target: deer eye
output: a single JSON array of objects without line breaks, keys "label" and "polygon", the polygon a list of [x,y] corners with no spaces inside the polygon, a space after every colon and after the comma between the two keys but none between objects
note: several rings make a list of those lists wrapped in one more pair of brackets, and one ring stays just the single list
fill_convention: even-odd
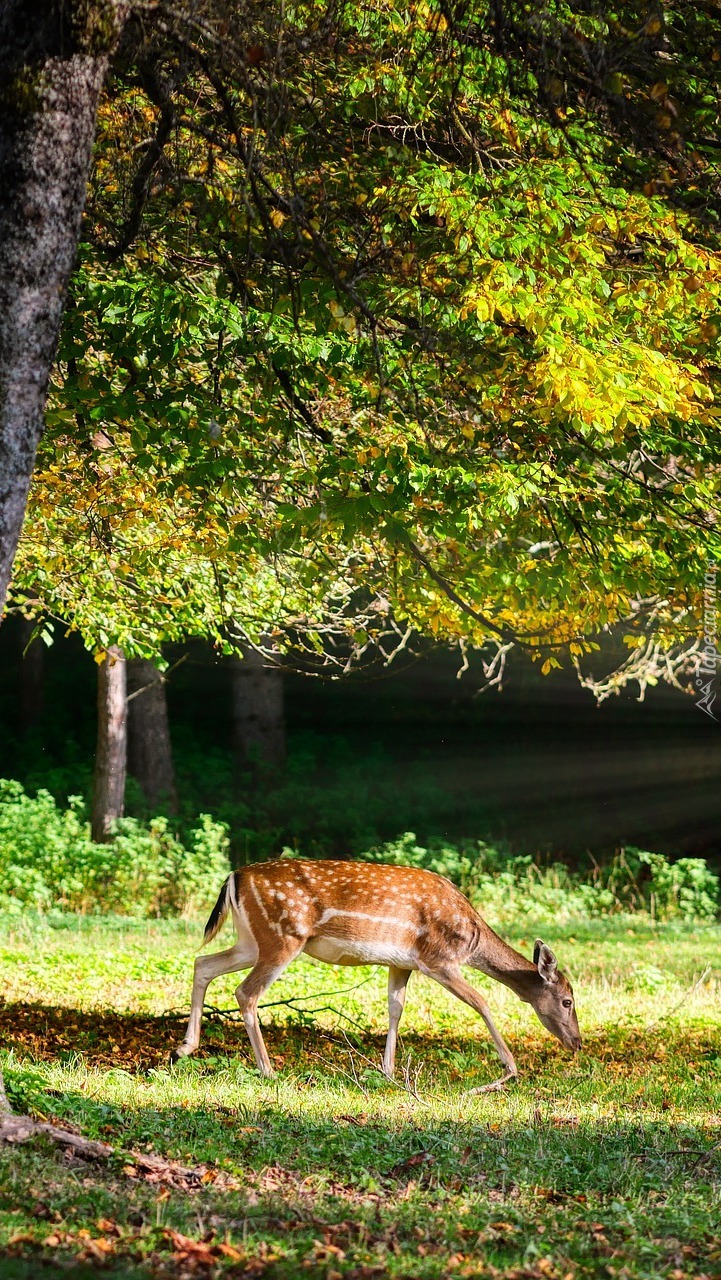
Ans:
[{"label": "deer eye", "polygon": [[563,1007],[570,1009],[572,1007],[573,1001],[570,999],[565,999],[562,1001]]}]

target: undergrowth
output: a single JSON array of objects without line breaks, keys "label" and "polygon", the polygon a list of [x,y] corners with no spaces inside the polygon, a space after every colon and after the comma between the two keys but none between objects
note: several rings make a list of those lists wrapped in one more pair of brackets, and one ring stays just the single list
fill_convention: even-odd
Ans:
[{"label": "undergrowth", "polygon": [[[17,781],[0,780],[0,908],[117,912],[140,916],[175,915],[189,910],[226,876],[230,865],[227,827],[204,814],[183,842],[166,817],[156,817],[145,823],[131,817],[118,822],[111,842],[94,844],[80,798],[72,798],[63,809],[45,789],[30,798]],[[481,841],[459,845],[439,840],[420,845],[411,831],[396,840],[364,851],[362,859],[430,869],[453,880],[481,910],[509,923],[531,915],[542,921],[582,919],[620,913],[645,913],[655,920],[713,920],[719,911],[719,879],[700,858],[683,858],[671,863],[664,855],[631,848],[622,849],[605,867],[594,864],[586,874],[571,870],[560,862],[540,863],[528,856],[510,856]]]},{"label": "undergrowth", "polygon": [[206,896],[208,879],[221,880],[228,872],[228,842],[225,827],[202,814],[186,844],[173,834],[167,819],[159,816],[146,824],[129,817],[118,822],[112,839],[104,845],[92,842],[89,822],[82,816],[83,800],[72,796],[66,808],[59,806],[49,792],[42,789],[31,799],[17,781],[0,780],[0,907],[7,910],[26,908],[117,911],[138,916],[169,915],[192,909],[200,895]]},{"label": "undergrowth", "polygon": [[539,863],[529,856],[508,856],[482,841],[459,846],[438,840],[420,846],[413,833],[405,833],[399,840],[382,845],[365,856],[380,862],[425,868],[452,879],[479,909],[509,923],[530,918],[544,922],[579,920],[619,913],[642,913],[659,920],[714,920],[719,910],[719,879],[701,858],[684,858],[672,862],[663,855],[630,847],[621,849],[607,865],[593,864],[588,873],[575,872],[561,862]]}]

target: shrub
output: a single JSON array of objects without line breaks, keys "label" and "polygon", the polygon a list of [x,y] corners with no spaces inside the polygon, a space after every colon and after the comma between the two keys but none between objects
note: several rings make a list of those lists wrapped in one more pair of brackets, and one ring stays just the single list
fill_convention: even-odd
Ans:
[{"label": "shrub", "polygon": [[[184,841],[174,833],[167,817],[156,817],[145,823],[133,817],[118,821],[111,841],[101,846],[92,842],[81,799],[72,796],[62,808],[45,789],[30,798],[19,782],[0,780],[0,908],[19,911],[24,908],[114,912],[138,916],[170,915],[193,911],[229,870],[227,826],[202,813]],[[542,866],[529,856],[511,856],[481,841],[457,845],[437,838],[421,845],[413,832],[406,832],[395,840],[369,849],[363,856],[372,861],[425,868],[450,878],[489,918],[513,924],[531,918],[535,924],[555,923],[624,912],[639,912],[660,920],[711,921],[719,910],[719,880],[702,859],[684,858],[672,863],[662,855],[632,848],[621,850],[607,867],[594,867],[586,877],[557,862]]]},{"label": "shrub", "polygon": [[92,842],[81,799],[72,796],[63,810],[45,789],[30,798],[17,781],[0,780],[0,907],[16,911],[28,906],[45,911],[57,907],[68,910],[118,912],[138,916],[177,914],[192,909],[200,897],[207,897],[207,887],[225,876],[229,870],[227,829],[207,816],[202,814],[185,845],[172,833],[167,818],[156,818],[145,824],[131,818],[118,821],[112,840],[102,845]]},{"label": "shrub", "polygon": [[[628,868],[627,894],[641,904],[653,917],[661,919],[683,919],[714,920],[719,908],[719,877],[709,869],[704,859],[684,857],[672,863],[662,855],[629,847],[621,852],[611,870],[611,876],[616,875],[618,863],[624,864]],[[619,886],[618,894],[623,897],[623,886]]]},{"label": "shrub", "polygon": [[658,920],[712,921],[719,911],[719,880],[702,859],[684,858],[672,863],[663,855],[628,848],[620,851],[606,868],[596,866],[587,878],[558,862],[541,866],[528,856],[509,856],[481,841],[461,847],[441,841],[429,841],[427,847],[419,845],[413,832],[407,832],[398,839],[371,850],[365,855],[369,860],[428,869],[451,879],[485,915],[510,923],[532,917],[537,924],[567,921],[624,912],[640,912]]}]

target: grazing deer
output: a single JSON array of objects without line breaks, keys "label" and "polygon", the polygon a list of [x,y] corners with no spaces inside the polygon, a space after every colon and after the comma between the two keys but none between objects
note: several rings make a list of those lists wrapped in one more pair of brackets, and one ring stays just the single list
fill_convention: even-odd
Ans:
[{"label": "grazing deer", "polygon": [[257,1017],[258,999],[301,952],[328,964],[388,966],[389,1027],[382,1067],[389,1079],[394,1072],[397,1035],[410,973],[415,970],[437,981],[482,1016],[506,1071],[502,1078],[474,1092],[498,1089],[518,1074],[514,1059],[493,1021],[486,1001],[461,975],[461,965],[474,967],[511,988],[522,1000],[531,1004],[543,1025],[570,1050],[579,1051],[581,1042],[571,986],[558,968],[553,951],[540,940],[535,943],[533,964],[507,944],[491,929],[450,881],[427,870],[354,862],[275,860],[233,872],[225,882],[205,928],[204,946],[214,938],[231,911],[238,941],[225,951],[196,959],[190,1016],[185,1038],[171,1056],[172,1063],[198,1049],[203,1003],[209,981],[222,974],[250,968],[251,972],[235,993],[260,1073],[269,1078],[273,1073]]}]

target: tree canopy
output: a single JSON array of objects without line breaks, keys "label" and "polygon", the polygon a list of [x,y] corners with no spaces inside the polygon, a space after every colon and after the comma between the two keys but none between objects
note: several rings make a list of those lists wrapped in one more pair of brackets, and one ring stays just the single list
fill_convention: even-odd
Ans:
[{"label": "tree canopy", "polygon": [[547,667],[590,649],[602,627],[629,618],[628,644],[686,645],[700,636],[704,568],[719,558],[719,267],[717,7],[619,5],[611,15],[594,4],[394,3],[381,5],[204,6],[185,14],[163,4],[139,11],[128,27],[104,97],[81,257],[65,322],[46,432],[15,578],[16,603],[33,596],[100,646],[120,640],[146,653],[188,629],[226,638],[231,616],[253,634],[283,624],[320,635],[329,615],[358,649],[393,616],[398,627],[480,646],[490,638],[537,649]]}]

